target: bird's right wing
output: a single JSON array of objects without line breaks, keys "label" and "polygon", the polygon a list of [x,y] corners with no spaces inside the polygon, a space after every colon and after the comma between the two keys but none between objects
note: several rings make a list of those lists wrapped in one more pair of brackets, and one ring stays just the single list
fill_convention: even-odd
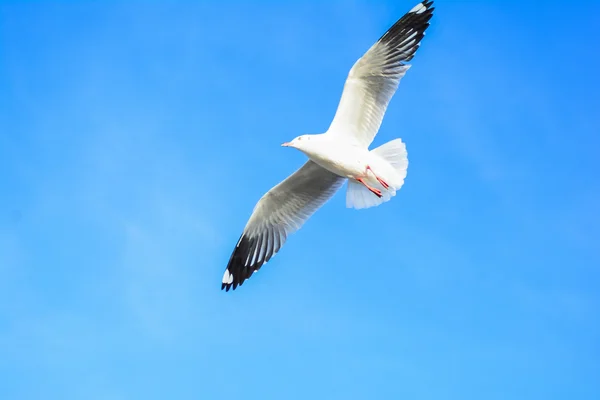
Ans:
[{"label": "bird's right wing", "polygon": [[317,210],[331,198],[343,184],[346,179],[330,172],[309,160],[298,170],[265,194],[258,202],[231,256],[223,277],[221,288],[227,291],[240,285],[281,249],[289,234],[299,229],[310,217]]},{"label": "bird's right wing", "polygon": [[369,146],[378,132],[388,105],[402,78],[410,67],[407,62],[411,60],[418,48],[428,26],[434,9],[432,5],[433,1],[425,1],[420,3],[395,23],[353,66],[348,75],[336,113],[327,133],[353,142],[365,148]]}]

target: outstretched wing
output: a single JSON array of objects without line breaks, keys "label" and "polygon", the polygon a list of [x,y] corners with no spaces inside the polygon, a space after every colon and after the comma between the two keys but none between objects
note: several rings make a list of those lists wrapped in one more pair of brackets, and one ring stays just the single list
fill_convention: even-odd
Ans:
[{"label": "outstretched wing", "polygon": [[312,214],[328,201],[343,184],[345,179],[326,170],[312,161],[308,161],[298,170],[265,194],[258,202],[231,256],[223,277],[221,288],[227,291],[240,285],[273,256],[278,252],[285,242],[288,235],[297,230],[309,219]]},{"label": "outstretched wing", "polygon": [[352,67],[345,83],[343,93],[334,118],[326,134],[345,137],[366,148],[370,145],[378,131],[390,100],[396,91],[400,81],[410,67],[406,63],[412,59],[421,42],[433,13],[432,1],[424,1],[416,6],[395,23]]}]

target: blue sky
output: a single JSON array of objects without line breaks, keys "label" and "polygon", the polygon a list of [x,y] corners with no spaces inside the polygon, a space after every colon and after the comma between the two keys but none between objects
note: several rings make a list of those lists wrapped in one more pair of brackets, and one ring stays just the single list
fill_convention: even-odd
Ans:
[{"label": "blue sky", "polygon": [[409,399],[588,399],[600,397],[600,180],[599,136],[600,4],[592,2],[574,7],[570,2],[437,1],[433,24],[389,108],[374,146],[400,136],[407,144],[410,162],[406,184],[392,201],[372,210],[347,210],[342,190],[299,231],[276,257],[238,291],[220,292],[220,282],[226,262],[257,199],[304,162],[304,155],[278,145],[300,134],[324,132],[332,119],[348,69],[388,27],[417,1],[339,1],[331,2],[126,2],[2,2],[0,8],[0,396],[4,399],[306,399],[404,398]]}]

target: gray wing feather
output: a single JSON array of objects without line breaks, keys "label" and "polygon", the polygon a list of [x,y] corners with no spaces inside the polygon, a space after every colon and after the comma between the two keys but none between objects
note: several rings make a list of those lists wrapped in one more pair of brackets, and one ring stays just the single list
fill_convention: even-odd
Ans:
[{"label": "gray wing feather", "polygon": [[283,181],[267,192],[258,202],[231,256],[223,277],[222,288],[228,291],[231,287],[235,288],[240,285],[281,249],[289,234],[297,230],[324,204],[335,194],[343,184],[345,179],[326,170],[309,160],[299,169]]}]

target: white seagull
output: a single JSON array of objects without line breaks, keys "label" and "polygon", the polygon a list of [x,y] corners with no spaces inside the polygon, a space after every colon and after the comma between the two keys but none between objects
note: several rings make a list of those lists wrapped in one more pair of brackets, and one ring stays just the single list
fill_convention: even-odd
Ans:
[{"label": "white seagull", "polygon": [[393,25],[352,67],[348,75],[337,111],[327,132],[320,134],[299,136],[283,146],[296,148],[308,156],[309,160],[297,171],[267,192],[256,205],[231,256],[223,276],[221,289],[235,289],[247,279],[281,249],[288,235],[299,229],[313,213],[328,201],[348,179],[346,207],[359,209],[376,206],[391,199],[402,186],[407,173],[408,162],[406,148],[401,139],[395,139],[370,151],[369,147],[378,131],[389,102],[396,91],[400,81],[410,67],[406,62],[412,59],[420,44],[433,13],[432,1],[423,1],[413,8]]}]

